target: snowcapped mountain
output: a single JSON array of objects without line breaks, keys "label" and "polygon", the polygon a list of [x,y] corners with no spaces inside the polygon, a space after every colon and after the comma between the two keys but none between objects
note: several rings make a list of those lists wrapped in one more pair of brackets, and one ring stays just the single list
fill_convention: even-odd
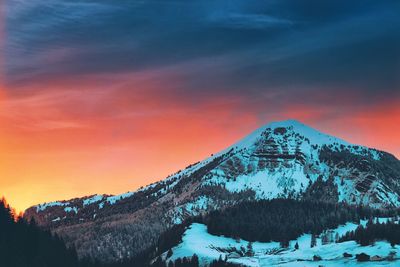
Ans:
[{"label": "snowcapped mountain", "polygon": [[139,252],[157,241],[158,235],[173,225],[181,222],[186,218],[235,204],[243,200],[280,198],[313,199],[330,202],[342,202],[367,205],[376,208],[400,207],[400,162],[391,154],[362,146],[350,144],[340,139],[322,133],[294,120],[279,122],[274,122],[260,128],[237,143],[210,157],[170,176],[163,180],[135,191],[116,196],[98,195],[64,201],[41,204],[30,208],[24,213],[27,218],[34,217],[39,224],[60,234],[70,244],[74,243],[81,255],[89,255],[105,261],[124,258],[132,256],[132,251]]}]

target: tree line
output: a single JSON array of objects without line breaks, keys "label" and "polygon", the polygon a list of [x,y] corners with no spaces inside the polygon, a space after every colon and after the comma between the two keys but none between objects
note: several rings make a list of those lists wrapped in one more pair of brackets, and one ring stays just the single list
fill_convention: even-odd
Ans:
[{"label": "tree line", "polygon": [[221,210],[217,210],[212,212],[203,218],[203,222],[207,225],[209,233],[216,235],[221,235],[244,239],[250,241],[268,242],[273,241],[281,242],[283,245],[305,233],[319,234],[325,229],[331,229],[349,221],[357,222],[361,219],[368,218],[380,212],[363,207],[355,207],[344,204],[338,204],[310,201],[298,201],[290,199],[273,199],[247,202],[243,202],[231,207]]},{"label": "tree line", "polygon": [[38,228],[34,221],[30,222],[26,222],[22,217],[16,216],[4,198],[0,202],[0,257],[2,266],[13,267],[45,267],[50,266],[69,267],[74,266],[85,267],[91,264],[85,260],[79,261],[75,249],[66,247],[62,239],[57,236],[52,234],[48,231],[44,231]]},{"label": "tree line", "polygon": [[[161,257],[157,258],[156,260],[151,267],[199,267],[199,259],[198,257],[195,253],[192,257],[188,257],[178,258],[174,260],[165,261],[161,259]],[[218,257],[220,259],[211,261],[210,263],[205,265],[205,267],[244,267],[243,265],[239,264],[232,263],[227,261],[227,259],[222,259],[222,257]]]},{"label": "tree line", "polygon": [[377,220],[370,219],[365,227],[360,224],[355,231],[351,231],[346,233],[343,237],[339,238],[339,242],[343,242],[352,240],[356,241],[359,245],[366,246],[373,245],[376,241],[383,240],[387,241],[393,246],[400,243],[400,225],[390,220],[384,223],[381,223]]},{"label": "tree line", "polygon": [[[362,219],[366,219],[375,216],[385,217],[397,215],[399,210],[377,210],[366,207],[358,206],[352,206],[341,203],[318,202],[310,200],[274,199],[272,200],[246,201],[225,209],[213,211],[211,213],[201,216],[189,218],[179,225],[174,226],[160,235],[157,245],[153,249],[153,257],[160,255],[181,242],[183,233],[193,223],[201,223],[207,225],[208,232],[211,234],[228,236],[237,239],[244,239],[248,241],[270,242],[273,241],[280,242],[282,247],[288,247],[289,241],[297,238],[304,233],[308,233],[312,234],[311,246],[315,245],[317,236],[327,229],[333,229],[340,225],[350,221],[357,223]],[[334,237],[322,235],[323,239],[326,243],[339,241],[339,235]]]}]

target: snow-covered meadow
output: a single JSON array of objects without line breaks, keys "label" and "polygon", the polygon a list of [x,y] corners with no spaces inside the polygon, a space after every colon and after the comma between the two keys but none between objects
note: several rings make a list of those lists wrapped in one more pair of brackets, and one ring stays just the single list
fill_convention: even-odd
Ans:
[{"label": "snow-covered meadow", "polygon": [[[174,260],[178,258],[191,257],[194,253],[198,256],[202,265],[220,257],[225,258],[230,262],[252,267],[281,266],[373,266],[400,266],[400,246],[392,247],[387,241],[379,241],[371,246],[361,246],[354,241],[338,243],[332,242],[324,245],[321,237],[317,237],[315,247],[311,248],[311,234],[304,234],[297,239],[291,241],[288,249],[281,249],[279,242],[270,242],[266,243],[256,242],[252,243],[253,256],[243,256],[238,252],[247,250],[249,242],[248,241],[221,236],[212,235],[207,232],[207,226],[203,224],[193,223],[184,233],[181,243],[172,249],[173,255],[167,260]],[[365,253],[371,256],[378,256],[384,259],[391,253],[397,253],[393,261],[384,260],[359,263],[355,258],[355,254]],[[356,229],[359,224],[349,222],[344,225],[341,225],[335,229],[330,229],[329,234],[333,236],[341,236],[348,232]],[[389,218],[378,218],[380,223],[386,222]],[[346,258],[342,255],[347,252],[353,256]],[[320,257],[321,261],[313,261],[314,256]],[[359,223],[365,226],[367,221],[363,220]],[[295,249],[296,242],[299,248]],[[165,258],[167,253],[162,256]]]}]

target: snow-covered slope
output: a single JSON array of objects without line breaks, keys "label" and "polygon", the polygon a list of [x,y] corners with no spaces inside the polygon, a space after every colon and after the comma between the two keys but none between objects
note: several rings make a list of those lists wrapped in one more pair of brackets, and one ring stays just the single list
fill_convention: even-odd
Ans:
[{"label": "snow-covered slope", "polygon": [[[345,202],[351,204],[362,204],[377,208],[400,207],[400,161],[388,153],[349,143],[318,131],[294,120],[289,120],[265,125],[230,147],[204,160],[191,165],[159,182],[147,186],[136,191],[115,196],[97,195],[65,201],[41,204],[28,209],[24,215],[28,218],[34,217],[40,225],[53,229],[73,243],[79,243],[78,252],[86,255],[88,250],[96,257],[104,257],[104,250],[111,250],[113,257],[123,258],[129,256],[130,251],[137,251],[155,242],[157,235],[174,224],[179,223],[189,217],[232,205],[244,200],[282,198],[304,198],[332,202]],[[144,239],[142,244],[131,243],[134,238]],[[152,235],[140,235],[144,227]],[[121,226],[128,235],[119,234]],[[86,238],[76,233],[79,229]],[[106,248],[98,248],[100,243]],[[102,232],[95,232],[100,227]],[[88,239],[86,235],[94,237]]]},{"label": "snow-covered slope", "polygon": [[[380,241],[370,246],[360,246],[354,241],[349,241],[340,243],[330,242],[324,245],[320,237],[316,238],[316,247],[310,248],[311,234],[305,234],[295,240],[291,241],[288,248],[282,249],[279,242],[272,242],[266,243],[256,242],[252,243],[252,247],[254,255],[250,256],[246,254],[249,242],[247,241],[212,235],[207,232],[207,226],[202,224],[194,223],[188,227],[183,236],[181,243],[172,249],[172,255],[168,256],[168,251],[161,256],[168,261],[175,261],[177,258],[192,257],[195,253],[199,258],[201,265],[207,264],[214,260],[221,258],[231,262],[253,267],[282,266],[359,266],[354,256],[361,253],[365,253],[371,256],[377,255],[383,258],[387,257],[390,253],[399,253],[400,249],[398,246],[392,247],[387,241]],[[361,220],[359,224],[349,222],[334,229],[326,230],[333,235],[344,236],[347,232],[354,231],[360,223],[364,228],[368,221]],[[400,258],[395,259],[395,261],[385,261],[369,263],[363,263],[363,266],[400,266]],[[321,261],[313,262],[313,255],[321,257]],[[379,223],[386,223],[389,218],[379,218]],[[342,253],[348,253],[353,255],[348,258],[344,258]],[[294,249],[296,242],[299,246],[299,250]]]}]

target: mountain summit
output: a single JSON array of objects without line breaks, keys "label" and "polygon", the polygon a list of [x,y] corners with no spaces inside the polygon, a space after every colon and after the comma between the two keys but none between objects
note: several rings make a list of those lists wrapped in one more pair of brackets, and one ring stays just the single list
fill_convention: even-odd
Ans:
[{"label": "mountain summit", "polygon": [[388,153],[353,144],[320,132],[294,120],[269,123],[260,128],[230,147],[200,162],[191,165],[159,182],[150,185],[136,191],[115,196],[97,195],[69,200],[42,204],[30,208],[24,213],[27,218],[34,218],[42,226],[51,229],[59,234],[70,244],[75,244],[80,255],[88,255],[106,261],[131,257],[131,251],[138,253],[156,242],[158,235],[175,224],[179,224],[187,218],[236,204],[244,200],[283,198],[308,199],[335,203],[340,202],[357,205],[361,204],[376,208],[400,207],[400,161]]},{"label": "mountain summit", "polygon": [[258,129],[234,145],[234,146],[241,147],[251,146],[256,140],[260,138],[261,134],[269,129],[285,128],[297,133],[309,139],[311,143],[315,144],[326,145],[332,144],[334,143],[346,145],[351,145],[345,141],[335,137],[322,133],[317,130],[310,127],[296,120],[284,120],[286,121],[273,122],[263,126]]}]

